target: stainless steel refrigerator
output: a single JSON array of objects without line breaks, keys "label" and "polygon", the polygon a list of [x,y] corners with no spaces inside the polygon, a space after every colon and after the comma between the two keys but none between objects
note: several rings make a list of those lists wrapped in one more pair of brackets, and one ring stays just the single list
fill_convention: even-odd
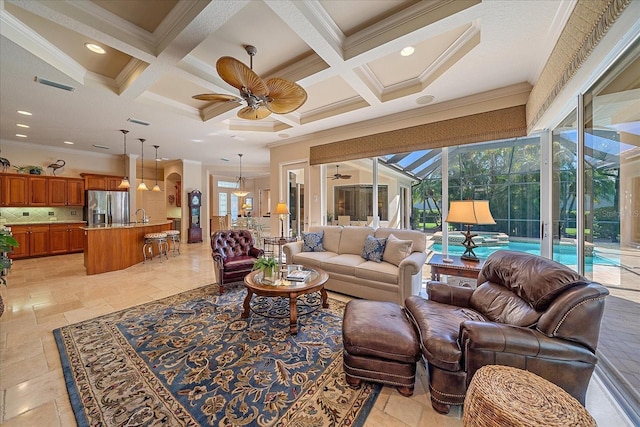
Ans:
[{"label": "stainless steel refrigerator", "polygon": [[87,222],[89,226],[102,226],[112,224],[126,224],[130,223],[130,214],[129,193],[126,191],[100,191],[90,190],[86,192],[86,205],[84,209],[84,218]]}]

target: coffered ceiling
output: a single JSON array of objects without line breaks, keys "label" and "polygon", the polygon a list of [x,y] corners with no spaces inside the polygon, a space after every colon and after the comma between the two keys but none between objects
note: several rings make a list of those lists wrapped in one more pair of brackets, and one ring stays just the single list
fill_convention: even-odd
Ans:
[{"label": "coffered ceiling", "polygon": [[[322,0],[318,1],[258,0],[179,1],[175,0],[0,1],[0,109],[0,137],[3,141],[121,154],[122,136],[118,129],[129,129],[131,138],[146,138],[149,144],[157,144],[162,158],[195,160],[222,170],[236,166],[237,153],[244,153],[243,162],[248,174],[265,169],[269,162],[268,144],[289,142],[385,116],[442,105],[449,101],[501,89],[534,84],[575,2],[571,1],[429,0]],[[239,119],[237,104],[212,104],[191,98],[195,94],[208,93],[239,94],[219,77],[214,64],[222,56],[231,56],[249,65],[244,45],[257,47],[252,69],[262,78],[279,77],[298,82],[309,94],[306,103],[296,111],[256,121]],[[18,129],[16,110],[30,110],[29,129]],[[74,88],[68,91],[37,83],[36,77]],[[85,43],[95,43],[107,51],[100,56],[86,49]],[[405,46],[414,46],[415,54],[405,57],[399,53]],[[131,119],[150,123],[146,126],[133,123]],[[73,141],[74,146],[63,145],[63,141]]]}]

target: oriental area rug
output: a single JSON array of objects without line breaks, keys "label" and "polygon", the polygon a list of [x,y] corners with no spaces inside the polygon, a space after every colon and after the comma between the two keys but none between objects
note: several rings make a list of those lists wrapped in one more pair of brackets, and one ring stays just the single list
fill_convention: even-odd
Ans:
[{"label": "oriental area rug", "polygon": [[341,328],[344,303],[330,298],[330,308],[312,311],[299,317],[298,335],[289,335],[289,317],[266,317],[253,313],[246,320],[240,317],[246,290],[240,283],[220,293],[218,285],[211,285],[54,330],[68,391],[78,426],[358,426],[363,424],[381,389],[380,385],[364,383],[357,389],[350,388],[344,381]]}]

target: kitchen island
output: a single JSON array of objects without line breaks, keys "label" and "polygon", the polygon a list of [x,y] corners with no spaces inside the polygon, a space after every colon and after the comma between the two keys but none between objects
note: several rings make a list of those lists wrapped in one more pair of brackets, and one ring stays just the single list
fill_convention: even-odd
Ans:
[{"label": "kitchen island", "polygon": [[124,224],[113,224],[105,226],[97,226],[85,227],[84,256],[84,263],[87,275],[96,274],[124,269],[143,261],[143,246],[145,234],[170,230],[173,221],[166,220],[147,223]]}]

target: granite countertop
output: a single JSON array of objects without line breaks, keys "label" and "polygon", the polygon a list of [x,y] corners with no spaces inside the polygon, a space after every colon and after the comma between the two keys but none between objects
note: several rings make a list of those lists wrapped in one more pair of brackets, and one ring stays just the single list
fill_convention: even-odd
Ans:
[{"label": "granite countertop", "polygon": [[12,227],[10,226],[34,225],[59,224],[86,224],[86,221],[78,220],[57,220],[55,221],[41,221],[19,222],[10,222],[12,223],[7,222],[0,225]]},{"label": "granite countertop", "polygon": [[136,228],[159,225],[170,224],[173,222],[169,220],[160,220],[158,221],[152,221],[148,223],[139,223],[117,224],[112,224],[100,226],[92,226],[84,227],[85,230],[104,230],[118,228]]}]

